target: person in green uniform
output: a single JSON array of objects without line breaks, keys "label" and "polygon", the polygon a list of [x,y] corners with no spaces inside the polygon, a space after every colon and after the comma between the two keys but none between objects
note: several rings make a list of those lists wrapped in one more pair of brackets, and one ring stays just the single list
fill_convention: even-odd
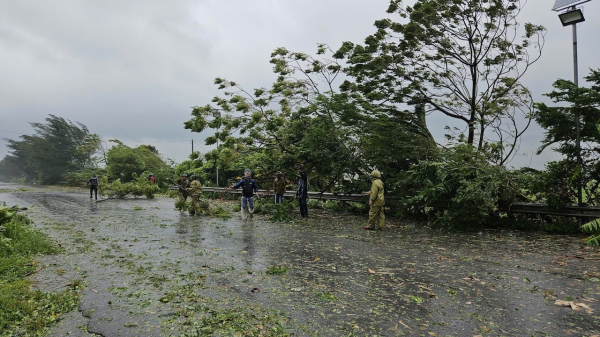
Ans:
[{"label": "person in green uniform", "polygon": [[[185,203],[188,195],[180,190],[179,191],[179,198],[177,202],[176,203],[176,208],[179,208],[180,211],[183,211],[185,207]],[[190,184],[187,178],[187,174],[181,174],[178,180],[177,181],[177,185],[185,189],[189,188]]]},{"label": "person in green uniform", "polygon": [[196,200],[199,200],[202,192],[202,185],[195,175],[191,175],[190,179],[191,181],[189,189],[188,187],[187,189],[191,195],[196,198],[191,198],[192,200],[192,209],[188,211],[190,215],[199,214],[202,210],[202,205]]},{"label": "person in green uniform", "polygon": [[369,204],[370,208],[369,215],[368,225],[363,228],[369,230],[381,230],[385,228],[385,222],[384,207],[385,203],[384,196],[384,185],[381,179],[381,173],[377,170],[373,170],[371,174],[372,183],[371,190],[367,194],[369,197]]}]

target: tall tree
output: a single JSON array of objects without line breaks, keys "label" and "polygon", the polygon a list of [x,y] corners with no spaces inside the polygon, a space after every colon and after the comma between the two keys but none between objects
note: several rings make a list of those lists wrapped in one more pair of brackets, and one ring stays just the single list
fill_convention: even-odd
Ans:
[{"label": "tall tree", "polygon": [[[312,186],[324,191],[333,189],[350,192],[364,188],[352,181],[358,175],[363,175],[375,167],[386,172],[399,172],[407,167],[407,163],[430,152],[436,146],[427,130],[423,114],[412,115],[405,113],[392,117],[381,113],[359,94],[340,93],[338,86],[342,66],[337,59],[326,57],[334,52],[326,45],[320,44],[316,57],[282,48],[275,49],[271,59],[277,79],[269,89],[263,88],[248,92],[237,83],[218,78],[215,82],[225,92],[223,97],[214,97],[213,102],[216,106],[193,107],[191,119],[185,123],[185,128],[199,133],[209,127],[217,131],[206,139],[207,146],[219,141],[222,149],[227,147],[226,158],[234,158],[233,153],[261,153],[256,158],[262,158],[264,173],[271,174],[278,170],[293,171],[295,166],[301,162],[309,173]],[[207,154],[206,159],[220,158],[220,155]]]},{"label": "tall tree", "polygon": [[[418,0],[414,6],[403,7],[400,0],[391,0],[388,13],[398,15],[405,23],[384,19],[376,22],[377,32],[366,38],[364,46],[346,42],[334,56],[341,58],[346,57],[351,66],[346,71],[356,82],[347,81],[342,87],[345,91],[362,92],[366,98],[392,114],[397,114],[402,103],[427,105],[427,113],[440,113],[464,124],[466,134],[465,141],[480,150],[486,147],[486,143],[499,142],[502,149],[499,164],[505,164],[518,146],[518,138],[529,125],[532,104],[529,91],[521,85],[520,80],[531,64],[539,59],[543,47],[545,31],[543,27],[527,23],[521,27],[517,18],[526,1],[512,0]],[[486,130],[491,130],[495,136],[488,137]]]},{"label": "tall tree", "polygon": [[[292,52],[284,48],[278,48],[272,54],[271,62],[274,66],[273,70],[278,76],[271,88],[259,88],[252,91],[247,91],[237,83],[218,78],[214,81],[224,93],[224,97],[214,97],[213,102],[216,106],[193,107],[191,119],[185,123],[185,128],[197,133],[209,128],[216,130],[215,134],[206,138],[206,144],[211,145],[219,141],[221,148],[229,150],[225,152],[229,158],[235,153],[261,153],[261,157],[270,166],[265,173],[270,174],[282,168],[293,170],[296,163],[303,163],[313,173],[313,177],[323,189],[330,188],[346,174],[354,175],[360,163],[350,160],[359,152],[355,147],[358,139],[349,136],[349,130],[340,123],[339,113],[345,103],[336,99],[335,92],[337,88],[335,82],[341,71],[341,65],[334,59],[316,58],[304,53]],[[319,45],[318,56],[331,51],[327,45]],[[209,160],[214,155],[206,155]]]},{"label": "tall tree", "polygon": [[[575,182],[581,177],[586,197],[586,203],[597,206],[600,202],[600,69],[594,70],[584,79],[592,85],[588,87],[578,87],[572,81],[560,79],[554,82],[553,86],[555,90],[545,95],[551,98],[554,103],[559,103],[559,106],[549,106],[544,103],[536,103],[536,110],[534,116],[536,122],[546,130],[542,144],[538,151],[538,155],[550,146],[565,157],[562,161],[548,163],[542,188],[548,191],[550,198],[557,204],[573,204],[577,189]],[[579,110],[580,136],[582,144],[581,153],[583,167],[578,167],[577,160],[576,131],[575,115]]]},{"label": "tall tree", "polygon": [[61,117],[50,115],[45,119],[45,123],[30,123],[35,130],[35,134],[21,136],[22,140],[5,139],[11,152],[2,161],[9,164],[15,172],[2,172],[5,177],[25,177],[31,179],[39,179],[44,183],[52,183],[60,180],[63,174],[83,169],[94,164],[93,154],[98,150],[99,138],[96,134],[90,134],[86,126],[78,122],[74,123]]},{"label": "tall tree", "polygon": [[106,169],[112,179],[119,179],[123,182],[127,182],[131,180],[145,172],[152,173],[158,178],[159,172],[170,171],[170,167],[160,156],[156,148],[150,145],[141,145],[135,148],[128,147],[119,140],[110,140],[117,145],[110,148],[106,153],[106,159],[109,164]]}]

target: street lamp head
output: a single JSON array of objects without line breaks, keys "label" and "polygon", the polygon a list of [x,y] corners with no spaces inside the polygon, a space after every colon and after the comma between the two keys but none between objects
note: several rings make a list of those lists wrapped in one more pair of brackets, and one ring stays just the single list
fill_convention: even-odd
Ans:
[{"label": "street lamp head", "polygon": [[563,26],[566,26],[576,24],[585,21],[585,19],[581,10],[582,9],[576,9],[560,14],[559,13],[559,17]]}]

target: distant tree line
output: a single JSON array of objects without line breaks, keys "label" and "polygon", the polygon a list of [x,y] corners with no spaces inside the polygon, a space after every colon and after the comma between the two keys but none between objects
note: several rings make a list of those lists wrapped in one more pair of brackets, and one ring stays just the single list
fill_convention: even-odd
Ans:
[{"label": "distant tree line", "polygon": [[90,133],[87,127],[81,123],[69,121],[54,115],[49,115],[43,123],[32,123],[34,134],[21,136],[20,140],[6,139],[10,153],[0,161],[0,179],[9,181],[36,182],[44,184],[66,184],[76,186],[83,186],[92,174],[103,176],[109,181],[119,180],[122,184],[148,176],[151,172],[164,187],[167,183],[164,178],[172,177],[173,168],[163,160],[155,147],[148,145],[141,145],[135,148],[130,148],[118,140],[109,140],[115,145],[109,148],[105,142],[96,134]]}]

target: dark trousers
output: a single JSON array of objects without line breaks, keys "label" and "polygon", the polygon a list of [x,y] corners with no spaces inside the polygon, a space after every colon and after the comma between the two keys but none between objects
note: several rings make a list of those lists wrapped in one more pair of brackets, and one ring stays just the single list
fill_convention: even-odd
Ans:
[{"label": "dark trousers", "polygon": [[97,201],[97,197],[98,187],[96,186],[90,186],[90,197],[91,199],[93,194],[95,191],[95,198]]},{"label": "dark trousers", "polygon": [[308,217],[308,211],[307,202],[307,198],[299,198],[300,213],[302,217]]}]

